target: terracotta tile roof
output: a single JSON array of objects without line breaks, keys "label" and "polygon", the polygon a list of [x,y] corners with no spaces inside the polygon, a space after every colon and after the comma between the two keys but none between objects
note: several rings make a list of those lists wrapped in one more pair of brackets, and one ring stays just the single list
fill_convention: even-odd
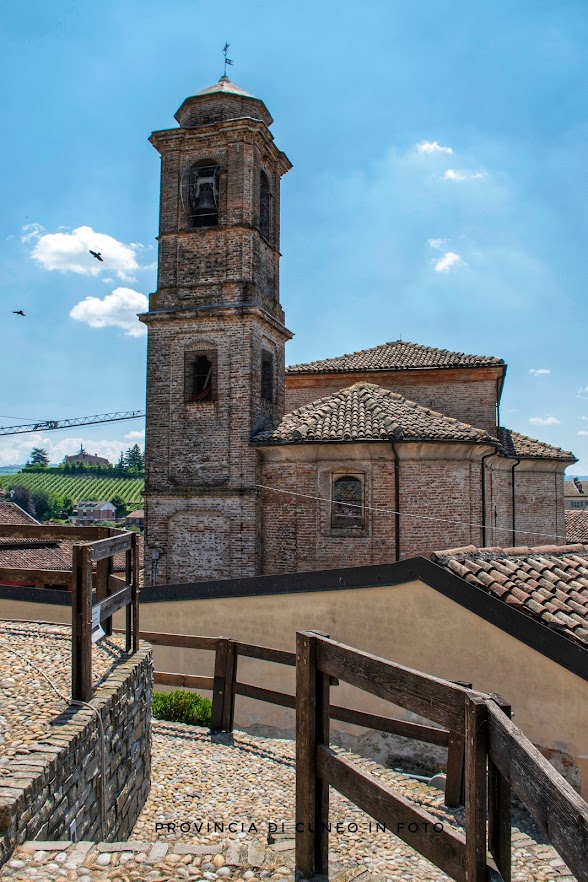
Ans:
[{"label": "terracotta tile roof", "polygon": [[287,374],[323,373],[336,372],[408,370],[414,369],[495,366],[504,366],[504,360],[489,356],[479,356],[439,349],[405,341],[392,341],[378,346],[333,358],[293,365],[287,368]]},{"label": "terracotta tile roof", "polygon": [[[80,539],[43,539],[11,537],[0,537],[0,568],[13,569],[58,570],[67,571],[72,569],[72,552],[74,544],[90,544]],[[126,565],[126,552],[115,554],[113,560],[113,572],[119,573],[125,571]],[[137,544],[140,570],[143,566],[144,540],[142,536],[137,535]],[[94,571],[97,566],[93,564]]]},{"label": "terracotta tile roof", "polygon": [[572,640],[588,647],[588,544],[574,544],[562,546],[549,546],[502,548],[478,548],[470,546],[437,552],[431,555],[431,559],[471,584],[497,597],[502,601]]},{"label": "terracotta tile roof", "polygon": [[336,441],[342,442],[407,440],[441,440],[483,442],[498,445],[498,441],[484,431],[419,405],[396,393],[374,384],[357,383],[351,386],[301,407],[284,416],[277,428],[257,434],[253,441],[268,443],[321,442]]},{"label": "terracotta tile roof", "polygon": [[11,502],[0,502],[0,524],[9,525],[25,524],[26,525],[40,523],[15,503]]},{"label": "terracotta tile roof", "polygon": [[583,543],[588,544],[588,510],[565,510],[566,541],[570,543]]},{"label": "terracotta tile roof", "polygon": [[588,483],[574,480],[566,480],[564,483],[564,496],[569,497],[588,496]]},{"label": "terracotta tile roof", "polygon": [[505,428],[500,426],[499,431],[499,439],[507,455],[520,458],[529,459],[553,459],[571,462],[576,462],[577,460],[573,453],[537,440]]}]

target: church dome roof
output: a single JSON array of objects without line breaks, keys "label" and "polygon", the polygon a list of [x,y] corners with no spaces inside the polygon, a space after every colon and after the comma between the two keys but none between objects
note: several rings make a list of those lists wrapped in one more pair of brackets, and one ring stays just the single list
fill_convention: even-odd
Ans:
[{"label": "church dome roof", "polygon": [[222,76],[218,82],[185,99],[175,115],[177,120],[183,128],[195,128],[228,120],[249,118],[248,119],[261,120],[268,127],[272,124],[273,118],[262,101],[239,87],[226,76]]},{"label": "church dome roof", "polygon": [[205,95],[221,92],[252,98],[256,98],[252,94],[247,92],[236,85],[225,75],[224,75],[214,84],[196,93],[195,97]]}]

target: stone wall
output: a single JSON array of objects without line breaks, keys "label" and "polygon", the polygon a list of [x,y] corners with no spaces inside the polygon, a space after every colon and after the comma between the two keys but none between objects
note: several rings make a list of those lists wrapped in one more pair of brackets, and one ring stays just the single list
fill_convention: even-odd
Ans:
[{"label": "stone wall", "polygon": [[18,753],[2,769],[0,781],[0,865],[8,858],[16,845],[28,840],[96,840],[117,841],[128,837],[149,793],[151,756],[150,730],[152,687],[152,659],[150,646],[142,641],[139,651],[120,663],[96,690],[92,704],[100,714],[105,734],[105,804],[106,830],[101,827],[100,783],[102,738],[96,714],[87,707],[72,708],[53,721],[52,733],[42,741],[29,747],[26,756]]}]

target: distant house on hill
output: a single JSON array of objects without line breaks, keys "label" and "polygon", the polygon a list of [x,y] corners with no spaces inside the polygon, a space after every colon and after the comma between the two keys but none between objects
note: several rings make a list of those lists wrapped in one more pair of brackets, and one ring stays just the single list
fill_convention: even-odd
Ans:
[{"label": "distant house on hill", "polygon": [[137,526],[143,529],[144,527],[144,510],[134,510],[128,514],[125,518],[125,526]]},{"label": "distant house on hill", "polygon": [[96,454],[90,454],[85,451],[81,444],[80,450],[77,454],[69,456],[65,455],[64,462],[67,463],[82,463],[85,465],[110,465],[108,458],[101,457]]},{"label": "distant house on hill", "polygon": [[75,525],[83,525],[95,521],[116,519],[116,508],[111,502],[105,501],[81,501],[75,506],[74,515]]},{"label": "distant house on hill", "polygon": [[582,483],[578,477],[574,477],[572,481],[564,481],[564,509],[588,510],[588,483]]}]

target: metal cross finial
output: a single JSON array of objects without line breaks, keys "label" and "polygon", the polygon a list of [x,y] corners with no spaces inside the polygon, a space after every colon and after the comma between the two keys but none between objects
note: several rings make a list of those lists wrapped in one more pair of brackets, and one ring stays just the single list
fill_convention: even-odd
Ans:
[{"label": "metal cross finial", "polygon": [[227,41],[223,47],[224,63],[224,70],[223,77],[227,77],[227,65],[233,65],[233,61],[227,57],[228,50],[230,45]]}]

